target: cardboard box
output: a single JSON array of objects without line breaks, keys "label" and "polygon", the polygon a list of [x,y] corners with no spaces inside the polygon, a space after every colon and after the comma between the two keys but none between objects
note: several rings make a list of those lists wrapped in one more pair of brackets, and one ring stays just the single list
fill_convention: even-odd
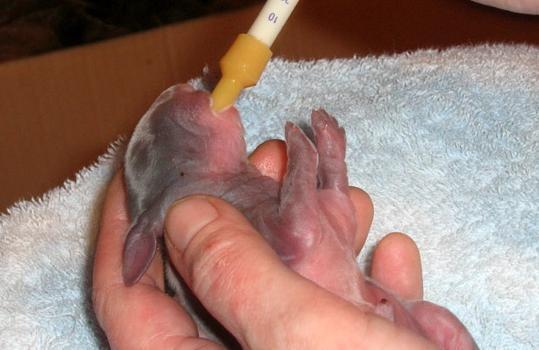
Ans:
[{"label": "cardboard box", "polygon": [[[199,19],[113,40],[0,64],[0,212],[17,200],[38,195],[72,177],[77,170],[93,162],[119,134],[128,135],[140,117],[158,94],[168,86],[198,75],[206,64],[214,67],[237,34],[247,30],[261,7],[254,7]],[[511,14],[462,0],[374,1],[347,0],[331,2],[319,0],[301,0],[295,12],[274,46],[274,54],[292,59],[328,58],[399,52],[430,47],[442,47],[488,42],[515,42],[539,45],[539,17]]]}]

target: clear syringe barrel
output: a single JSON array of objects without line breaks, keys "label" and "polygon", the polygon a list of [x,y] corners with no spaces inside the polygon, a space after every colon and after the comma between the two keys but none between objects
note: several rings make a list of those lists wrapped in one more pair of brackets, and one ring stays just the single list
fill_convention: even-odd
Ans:
[{"label": "clear syringe barrel", "polygon": [[268,46],[271,47],[275,39],[288,19],[299,0],[267,0],[264,6],[248,32],[248,33]]}]

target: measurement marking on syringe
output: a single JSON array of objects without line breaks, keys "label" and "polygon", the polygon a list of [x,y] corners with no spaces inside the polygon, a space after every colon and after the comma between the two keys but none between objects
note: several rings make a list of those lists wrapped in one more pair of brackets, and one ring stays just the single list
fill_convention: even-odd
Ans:
[{"label": "measurement marking on syringe", "polygon": [[271,12],[268,17],[268,20],[273,23],[277,23],[278,17],[274,12]]},{"label": "measurement marking on syringe", "polygon": [[272,45],[277,35],[289,17],[292,11],[297,4],[299,0],[267,0],[259,15],[249,30],[249,34],[253,36],[268,46],[268,47]]},{"label": "measurement marking on syringe", "polygon": [[[276,24],[279,18],[279,17],[275,12],[271,12],[268,16],[268,21],[272,23]],[[281,0],[281,3],[284,3],[285,5],[289,5],[289,0]]]}]

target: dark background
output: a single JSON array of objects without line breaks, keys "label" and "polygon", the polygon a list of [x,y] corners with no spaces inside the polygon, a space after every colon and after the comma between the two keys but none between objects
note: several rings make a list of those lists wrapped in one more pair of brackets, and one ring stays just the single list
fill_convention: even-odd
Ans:
[{"label": "dark background", "polygon": [[258,0],[106,0],[0,0],[0,62],[41,53],[61,48],[69,47],[115,37],[193,18],[234,9],[261,1]]}]

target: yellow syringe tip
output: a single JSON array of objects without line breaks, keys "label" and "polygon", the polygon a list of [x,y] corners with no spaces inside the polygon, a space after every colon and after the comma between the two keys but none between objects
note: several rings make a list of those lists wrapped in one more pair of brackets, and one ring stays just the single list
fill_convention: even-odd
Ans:
[{"label": "yellow syringe tip", "polygon": [[215,111],[220,111],[229,106],[233,104],[238,97],[243,87],[239,84],[237,80],[229,79],[222,78],[219,82],[215,88],[212,93],[212,109]]},{"label": "yellow syringe tip", "polygon": [[272,54],[271,50],[263,43],[254,37],[248,34],[240,34],[228,51],[223,57],[220,62],[222,77],[212,93],[212,109],[217,112],[222,110],[233,104],[239,95],[242,89],[256,84]]}]

